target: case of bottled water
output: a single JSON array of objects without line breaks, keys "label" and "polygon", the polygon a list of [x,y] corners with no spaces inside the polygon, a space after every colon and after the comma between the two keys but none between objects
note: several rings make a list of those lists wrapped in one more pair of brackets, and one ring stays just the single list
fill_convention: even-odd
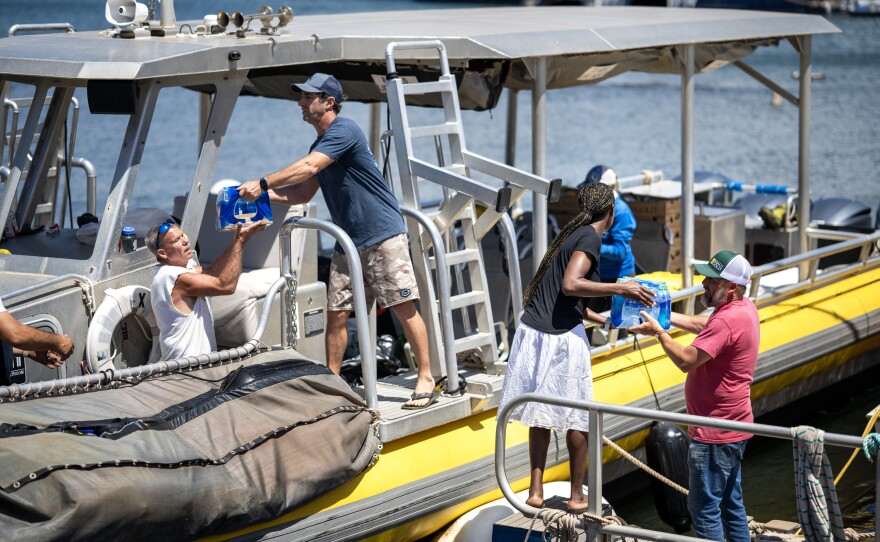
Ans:
[{"label": "case of bottled water", "polygon": [[671,299],[666,283],[662,281],[656,281],[627,277],[620,277],[617,282],[623,282],[635,280],[654,294],[655,302],[654,307],[646,307],[637,301],[628,299],[619,295],[612,296],[611,325],[617,328],[627,328],[637,325],[643,321],[639,311],[644,311],[660,323],[664,329],[669,329],[670,325]]},{"label": "case of bottled water", "polygon": [[238,196],[237,186],[226,186],[218,193],[216,206],[217,210],[217,216],[216,227],[217,231],[231,229],[238,223],[248,224],[263,221],[268,225],[272,223],[272,213],[267,192],[263,192],[256,201],[250,202]]}]

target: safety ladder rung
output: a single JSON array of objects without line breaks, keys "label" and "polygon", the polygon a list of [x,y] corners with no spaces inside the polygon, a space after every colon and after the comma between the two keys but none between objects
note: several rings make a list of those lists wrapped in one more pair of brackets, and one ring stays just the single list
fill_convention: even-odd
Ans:
[{"label": "safety ladder rung", "polygon": [[436,136],[454,134],[460,134],[460,126],[456,123],[447,123],[441,124],[411,127],[409,130],[409,134],[411,138],[431,137]]},{"label": "safety ladder rung", "polygon": [[482,348],[488,346],[493,346],[495,339],[494,334],[482,332],[456,339],[454,342],[456,352],[462,352],[478,348]]},{"label": "safety ladder rung", "polygon": [[451,92],[455,90],[450,81],[445,81],[441,80],[439,81],[412,83],[408,83],[400,86],[404,95],[408,95],[434,93]]},{"label": "safety ladder rung", "polygon": [[[448,253],[445,255],[445,259],[447,266],[452,266],[467,263],[477,262],[479,258],[479,253],[477,249],[466,249]],[[432,268],[436,269],[436,262],[435,257],[431,256],[430,261]]]},{"label": "safety ladder rung", "polygon": [[486,296],[484,291],[480,290],[477,290],[456,295],[450,297],[450,308],[454,310],[486,303]]}]

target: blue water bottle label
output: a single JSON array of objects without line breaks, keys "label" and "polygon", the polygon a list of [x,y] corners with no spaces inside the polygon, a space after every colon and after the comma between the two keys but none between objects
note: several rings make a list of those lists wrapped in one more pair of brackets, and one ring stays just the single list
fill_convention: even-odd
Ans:
[{"label": "blue water bottle label", "polygon": [[233,228],[238,223],[248,224],[262,221],[267,224],[271,224],[273,219],[268,193],[264,192],[252,203],[239,196],[236,185],[222,188],[217,199],[217,220],[216,229],[219,231]]}]

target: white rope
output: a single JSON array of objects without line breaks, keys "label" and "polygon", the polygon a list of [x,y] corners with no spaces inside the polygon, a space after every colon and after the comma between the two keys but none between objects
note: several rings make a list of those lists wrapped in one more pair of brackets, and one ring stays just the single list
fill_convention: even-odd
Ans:
[{"label": "white rope", "polygon": [[689,495],[689,490],[669,479],[647,465],[608,438],[609,437],[603,435],[603,440],[604,444],[614,449],[623,457],[645,472],[652,476],[673,489],[685,495]]},{"label": "white rope", "polygon": [[[538,513],[534,516],[525,537],[524,542],[528,542],[537,519],[541,519],[545,529],[541,536],[543,541],[545,533],[550,533],[553,537],[554,542],[577,542],[579,538],[578,528],[583,520],[586,523],[597,525],[626,525],[625,521],[616,516],[609,516],[605,517],[586,512],[575,513],[556,509],[542,507]],[[629,538],[623,537],[621,541],[626,542]],[[631,539],[635,542],[639,539]]]},{"label": "white rope", "polygon": [[834,485],[832,468],[824,451],[824,432],[808,426],[791,427],[795,468],[795,480],[798,515],[806,542],[826,542],[831,540],[841,542],[847,539]]}]

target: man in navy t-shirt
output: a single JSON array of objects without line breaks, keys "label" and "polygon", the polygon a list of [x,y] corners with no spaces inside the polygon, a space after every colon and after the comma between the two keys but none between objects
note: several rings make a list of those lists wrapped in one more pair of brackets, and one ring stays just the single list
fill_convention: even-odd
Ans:
[{"label": "man in navy t-shirt", "polygon": [[[381,174],[363,133],[354,121],[338,116],[344,97],[340,83],[331,75],[315,73],[305,83],[292,85],[293,90],[300,93],[299,103],[304,120],[315,128],[317,135],[308,155],[277,172],[241,185],[238,192],[248,200],[254,200],[263,192],[268,192],[271,201],[292,205],[309,202],[320,187],[333,221],[350,236],[360,255],[366,289],[367,305],[371,306],[374,300],[383,308],[390,308],[401,322],[418,364],[418,379],[413,396],[402,408],[414,409],[427,407],[438,398],[430,370],[426,327],[413,302],[420,297],[410,258],[404,222],[396,199]],[[350,275],[346,259],[337,243],[332,260],[329,286],[326,342],[328,367],[338,375],[347,341],[347,321],[353,305]]]}]

